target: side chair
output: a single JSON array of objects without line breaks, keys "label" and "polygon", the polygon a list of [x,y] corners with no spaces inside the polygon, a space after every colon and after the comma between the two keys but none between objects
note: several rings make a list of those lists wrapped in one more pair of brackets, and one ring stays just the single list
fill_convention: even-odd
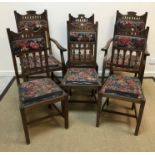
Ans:
[{"label": "side chair", "polygon": [[[47,32],[42,30],[34,31],[30,30],[17,33],[14,32],[9,29],[7,29],[8,38],[9,40],[12,58],[16,77],[19,95],[19,99],[21,116],[25,135],[27,145],[30,144],[29,130],[28,127],[37,121],[42,121],[40,120],[51,118],[51,116],[59,115],[63,117],[65,122],[65,128],[68,129],[68,96],[55,82],[51,80],[50,76],[50,72],[48,58],[48,52],[49,48],[47,43]],[[49,104],[54,106],[57,112],[53,112],[48,107],[47,110],[49,111],[47,115],[34,120],[34,119],[28,117],[39,107],[43,108],[45,106],[49,105]],[[39,73],[43,73],[41,72],[46,72],[46,77],[42,78],[30,79],[29,76]],[[60,102],[61,104],[61,109],[56,106]],[[20,62],[20,65],[17,63]]]}]

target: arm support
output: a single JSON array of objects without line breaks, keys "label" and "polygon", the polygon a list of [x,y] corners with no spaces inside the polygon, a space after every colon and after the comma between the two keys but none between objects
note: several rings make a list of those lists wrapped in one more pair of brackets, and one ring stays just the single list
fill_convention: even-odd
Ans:
[{"label": "arm support", "polygon": [[54,43],[60,51],[61,61],[63,69],[63,77],[66,71],[66,68],[64,56],[63,52],[67,51],[67,49],[66,49],[59,44],[58,41],[54,40],[56,39],[50,38],[50,41]]},{"label": "arm support", "polygon": [[109,39],[106,45],[104,45],[106,46],[102,48],[102,49],[100,50],[105,52],[105,57],[107,54],[107,52],[113,39],[111,39],[113,38]]},{"label": "arm support", "polygon": [[61,52],[67,51],[67,49],[66,49],[59,44],[58,41],[54,40],[56,39],[50,38],[50,42],[51,40],[57,47]]}]

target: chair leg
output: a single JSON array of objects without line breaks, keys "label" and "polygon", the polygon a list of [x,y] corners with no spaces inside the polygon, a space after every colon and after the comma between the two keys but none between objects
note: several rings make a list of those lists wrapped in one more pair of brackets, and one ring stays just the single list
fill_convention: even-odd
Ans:
[{"label": "chair leg", "polygon": [[49,104],[48,107],[48,109],[51,109],[52,111],[53,105],[54,104]]},{"label": "chair leg", "polygon": [[54,75],[52,71],[51,74],[51,79],[54,80]]},{"label": "chair leg", "polygon": [[137,123],[135,131],[135,135],[137,136],[139,131],[139,129],[141,122],[144,109],[145,103],[146,102],[142,102],[140,105],[139,114],[138,113]]},{"label": "chair leg", "polygon": [[97,108],[97,114],[96,123],[96,127],[99,127],[100,120],[101,110],[102,96],[98,95]]},{"label": "chair leg", "polygon": [[64,77],[67,71],[66,67],[64,67],[62,71],[62,77]]},{"label": "chair leg", "polygon": [[108,97],[106,102],[107,106],[109,106],[109,99]]},{"label": "chair leg", "polygon": [[25,111],[25,109],[20,108],[20,109],[22,120],[23,127],[25,135],[27,145],[28,144],[30,144],[30,141],[28,129],[26,118]]},{"label": "chair leg", "polygon": [[133,101],[131,109],[133,110],[134,109],[134,105],[135,103]]},{"label": "chair leg", "polygon": [[66,96],[63,100],[62,102],[61,100],[62,111],[64,118],[65,123],[65,127],[67,130],[69,126],[68,115],[68,96]]}]

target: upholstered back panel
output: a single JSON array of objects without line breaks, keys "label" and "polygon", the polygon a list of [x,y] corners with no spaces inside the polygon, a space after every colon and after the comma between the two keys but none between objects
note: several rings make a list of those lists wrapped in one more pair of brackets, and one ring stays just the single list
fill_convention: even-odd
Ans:
[{"label": "upholstered back panel", "polygon": [[131,34],[133,33],[137,33],[137,34],[144,30],[146,25],[147,16],[147,12],[144,14],[140,16],[137,15],[136,12],[129,12],[126,14],[121,14],[118,10],[117,12],[116,20],[115,29],[115,33],[117,34],[121,34],[125,32],[129,32],[128,33],[130,32]]},{"label": "upholstered back panel", "polygon": [[48,28],[49,30],[48,25],[47,12],[46,10],[41,14],[37,14],[36,11],[27,11],[27,14],[23,15],[20,14],[15,11],[14,14],[15,14],[16,22],[18,30],[18,32],[20,32],[24,30],[29,30],[38,31],[39,29],[43,29],[47,31],[49,31]]}]

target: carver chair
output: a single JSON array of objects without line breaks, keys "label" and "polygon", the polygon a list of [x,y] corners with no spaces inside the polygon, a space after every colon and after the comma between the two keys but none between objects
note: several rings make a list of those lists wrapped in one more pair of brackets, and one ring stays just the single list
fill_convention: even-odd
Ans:
[{"label": "carver chair", "polygon": [[[142,118],[144,108],[146,100],[145,99],[142,88],[142,81],[143,77],[145,60],[146,48],[147,38],[149,29],[148,27],[142,31],[138,33],[135,32],[137,31],[126,31],[120,35],[116,35],[117,33],[117,29],[115,26],[115,29],[112,50],[110,65],[110,75],[104,83],[101,89],[98,94],[97,115],[96,126],[99,127],[101,113],[102,111],[116,114],[125,115],[127,116],[136,118],[136,122],[137,122],[135,131],[135,135],[138,135],[139,130]],[[121,100],[123,101],[122,106],[126,108],[128,108],[127,113],[123,113],[122,111],[117,111],[112,108],[112,104],[114,100]],[[127,105],[127,101],[132,103],[132,107],[130,109]],[[134,110],[135,114],[134,115],[130,113],[129,114],[129,109]],[[123,43],[122,44],[122,40],[126,40],[128,42],[125,46],[123,41]],[[106,99],[103,105],[102,104],[102,98],[105,97]],[[136,105],[139,104],[139,113],[137,110],[138,106]],[[133,76],[133,74],[136,74],[137,76]],[[110,100],[113,99],[112,101]]]},{"label": "carver chair", "polygon": [[89,89],[91,93],[90,93],[93,98],[95,98],[95,90],[98,90],[100,86],[100,81],[99,81],[97,73],[98,67],[96,60],[97,52],[97,38],[98,26],[98,22],[94,23],[94,15],[88,18],[86,18],[84,14],[79,14],[77,18],[73,17],[70,13],[69,16],[69,21],[67,21],[67,26],[68,46],[68,55],[67,68],[68,66],[67,72],[63,80],[62,81],[62,85],[66,91],[72,95],[72,89]]},{"label": "carver chair", "polygon": [[[40,121],[44,119],[51,118],[52,115],[60,115],[64,117],[65,123],[65,128],[68,129],[68,96],[55,82],[51,80],[50,75],[50,71],[48,63],[48,51],[49,49],[48,44],[46,44],[48,38],[47,36],[47,32],[42,30],[38,30],[37,32],[31,30],[16,33],[7,29],[8,36],[11,50],[12,58],[16,76],[19,94],[20,109],[22,120],[26,141],[28,145],[30,142],[28,126],[37,121]],[[34,120],[29,118],[30,114],[38,108],[51,104],[57,110],[53,112],[47,108],[49,115]],[[47,76],[43,78],[30,79],[30,76],[38,73],[42,73],[43,71]],[[57,102],[61,102],[61,110],[56,106]],[[28,58],[31,57],[31,60]],[[20,65],[17,63],[20,62]]]},{"label": "carver chair", "polygon": [[[123,36],[126,32],[129,36],[131,34],[131,35],[136,32],[136,34],[138,34],[145,29],[146,25],[147,16],[147,12],[144,14],[140,16],[138,16],[136,12],[127,12],[127,14],[122,14],[118,11],[117,10],[116,16],[116,20],[114,28],[115,29],[114,33],[113,38],[108,41],[105,47],[101,49],[101,50],[105,52],[104,58],[104,62],[103,67],[104,68],[102,77],[104,77],[102,83],[103,83],[106,78],[105,73],[110,67],[111,59],[111,52],[112,47],[115,42],[114,38],[116,35]],[[130,45],[129,40],[125,38],[121,38],[119,41],[119,45],[120,43],[122,47],[127,50],[128,49]],[[144,62],[142,66],[142,80],[143,78],[145,68],[146,58],[149,54],[146,49],[146,51],[144,55]],[[114,58],[116,62],[119,58],[120,60],[124,57],[123,56],[124,55],[120,54],[118,59],[116,54],[115,56],[114,54]],[[129,55],[125,55],[127,56],[124,58],[125,62],[127,62],[129,58]],[[131,61],[135,61],[135,57],[134,54],[131,58]],[[136,73],[135,76],[137,75]],[[130,31],[131,33],[129,33]]]},{"label": "carver chair", "polygon": [[[49,64],[49,68],[52,74],[52,78],[53,76],[55,77],[53,73],[55,71],[62,71],[62,77],[64,76],[66,69],[64,57],[64,52],[67,50],[61,46],[56,40],[50,37],[49,27],[48,20],[47,10],[44,10],[44,12],[40,14],[37,14],[36,11],[34,11],[30,10],[32,11],[27,11],[25,15],[22,15],[20,14],[16,11],[14,11],[14,13],[16,21],[18,32],[22,32],[24,30],[28,30],[39,31],[37,30],[42,29],[46,31],[47,31],[47,35],[49,39],[47,43],[49,47],[48,58]],[[54,52],[55,50],[52,51],[52,46],[55,45],[60,52],[61,61],[60,61],[54,56]],[[32,57],[28,58],[31,59],[31,58]]]}]

